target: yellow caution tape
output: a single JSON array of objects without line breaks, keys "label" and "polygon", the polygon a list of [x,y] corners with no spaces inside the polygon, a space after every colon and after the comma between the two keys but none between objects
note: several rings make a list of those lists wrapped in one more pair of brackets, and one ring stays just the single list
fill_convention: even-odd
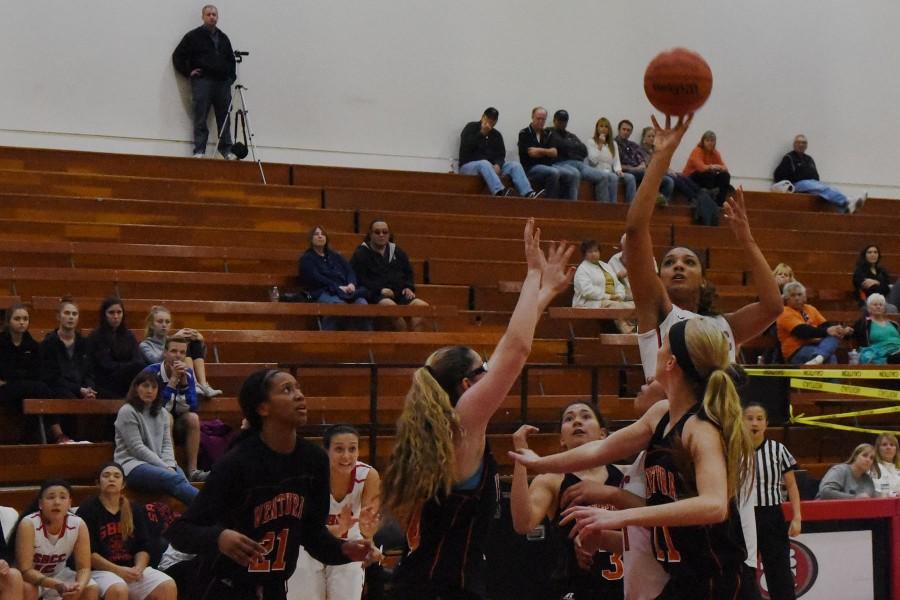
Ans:
[{"label": "yellow caution tape", "polygon": [[819,421],[813,421],[801,416],[792,418],[790,423],[807,425],[844,431],[867,433],[876,435],[885,434],[892,434],[896,436],[900,436],[900,431],[893,430],[875,429],[866,428]]},{"label": "yellow caution tape", "polygon": [[790,384],[792,388],[843,394],[863,397],[868,398],[881,399],[895,401],[900,401],[900,391],[888,390],[877,388],[804,380],[791,377]]},{"label": "yellow caution tape", "polygon": [[839,379],[900,379],[900,369],[805,369],[799,368],[787,369],[746,368],[745,371],[750,375],[768,377],[793,377]]}]

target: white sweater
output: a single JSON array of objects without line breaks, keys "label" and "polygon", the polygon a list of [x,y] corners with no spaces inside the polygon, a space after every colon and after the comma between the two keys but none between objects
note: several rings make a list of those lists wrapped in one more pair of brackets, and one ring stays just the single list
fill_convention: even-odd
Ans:
[{"label": "white sweater", "polygon": [[606,293],[606,278],[610,277],[614,280],[615,294],[624,299],[626,292],[625,287],[618,279],[612,268],[604,262],[594,263],[583,261],[576,270],[574,281],[574,294],[572,307],[601,308],[601,302],[610,299],[610,295]]},{"label": "white sweater", "polygon": [[587,161],[590,166],[594,167],[603,172],[614,172],[619,173],[622,169],[618,151],[614,156],[607,145],[598,146],[594,140],[590,139],[587,145],[588,151]]},{"label": "white sweater", "polygon": [[871,475],[875,486],[876,493],[880,496],[890,496],[900,494],[900,471],[891,463],[879,462],[878,465],[881,473],[880,477],[876,478],[873,471]]}]

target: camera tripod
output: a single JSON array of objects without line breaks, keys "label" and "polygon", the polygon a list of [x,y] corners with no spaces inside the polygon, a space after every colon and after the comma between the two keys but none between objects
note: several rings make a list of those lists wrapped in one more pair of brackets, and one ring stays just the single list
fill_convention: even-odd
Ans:
[{"label": "camera tripod", "polygon": [[[235,121],[240,119],[244,132],[244,136],[250,151],[252,158],[256,162],[260,172],[261,178],[263,184],[267,183],[263,167],[261,158],[256,147],[253,130],[249,118],[249,111],[247,110],[244,92],[249,89],[239,82],[235,84],[234,89],[240,101],[240,107],[235,112]],[[237,64],[243,62],[243,57],[248,55],[248,52],[236,51],[234,53]],[[218,133],[219,139],[221,139],[225,129],[231,123],[230,119],[226,119],[223,123]],[[235,103],[235,95],[232,94],[226,115],[230,116],[232,108]],[[247,148],[245,147],[240,158],[244,158],[247,153]],[[236,148],[237,144],[234,139],[232,153]]]}]

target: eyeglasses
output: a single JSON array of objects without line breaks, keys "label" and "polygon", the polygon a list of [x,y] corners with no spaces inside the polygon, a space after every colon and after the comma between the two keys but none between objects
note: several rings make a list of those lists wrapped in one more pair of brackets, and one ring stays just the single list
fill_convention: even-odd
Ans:
[{"label": "eyeglasses", "polygon": [[485,361],[478,367],[467,373],[464,377],[471,380],[481,374],[488,372],[488,363]]}]

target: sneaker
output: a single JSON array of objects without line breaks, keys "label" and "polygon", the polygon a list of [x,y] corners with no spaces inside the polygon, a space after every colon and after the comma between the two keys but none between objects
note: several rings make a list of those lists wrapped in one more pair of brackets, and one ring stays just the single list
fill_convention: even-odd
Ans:
[{"label": "sneaker", "polygon": [[62,434],[56,438],[54,443],[62,445],[75,444],[76,442],[65,434]]},{"label": "sneaker", "polygon": [[656,201],[656,206],[659,207],[667,207],[669,203],[665,196],[662,194],[660,192],[657,196]]},{"label": "sneaker", "polygon": [[234,160],[238,160],[236,155],[235,154],[231,152],[227,152],[222,155],[225,160],[230,161]]},{"label": "sneaker", "polygon": [[204,471],[197,469],[191,472],[189,476],[189,481],[194,482],[201,482],[205,481],[208,477],[210,473],[209,471]]},{"label": "sneaker", "polygon": [[494,194],[496,197],[506,197],[511,195],[513,191],[511,188],[505,187],[504,188],[500,190]]},{"label": "sneaker", "polygon": [[546,190],[542,189],[537,191],[532,191],[527,194],[526,197],[532,199],[537,199],[543,196]]},{"label": "sneaker", "polygon": [[860,205],[860,198],[853,198],[848,200],[848,203],[846,207],[846,214],[854,214]]},{"label": "sneaker", "polygon": [[193,154],[193,158],[201,158],[199,159],[205,158],[205,154],[203,153],[199,153],[199,152]]},{"label": "sneaker", "polygon": [[198,393],[208,398],[212,398],[221,395],[223,390],[215,389],[209,383],[204,384],[198,383],[196,386]]},{"label": "sneaker", "polygon": [[866,202],[868,198],[868,193],[866,192],[858,198],[858,200],[857,209],[862,208]]},{"label": "sneaker", "polygon": [[814,366],[817,365],[822,365],[824,362],[824,357],[821,355],[816,355],[814,358],[803,364],[808,365]]}]

